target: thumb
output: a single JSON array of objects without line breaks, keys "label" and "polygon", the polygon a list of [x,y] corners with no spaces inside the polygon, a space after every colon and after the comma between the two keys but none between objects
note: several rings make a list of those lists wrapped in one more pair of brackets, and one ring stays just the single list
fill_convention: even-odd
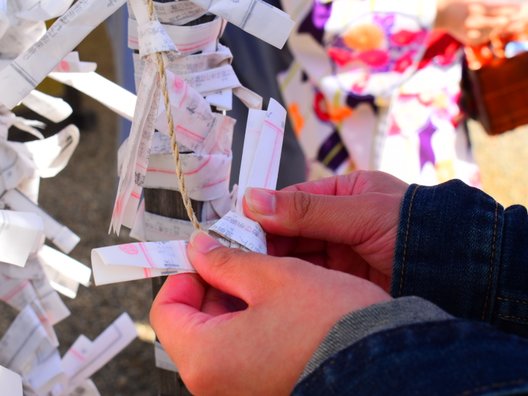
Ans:
[{"label": "thumb", "polygon": [[193,266],[206,283],[223,292],[241,299],[248,304],[255,303],[265,290],[274,290],[274,287],[270,288],[270,282],[276,282],[279,271],[274,271],[276,261],[282,260],[256,253],[241,251],[243,250],[224,247],[221,243],[203,231],[195,231],[192,235],[187,250],[188,256]]},{"label": "thumb", "polygon": [[344,243],[354,245],[367,241],[378,232],[385,232],[396,225],[398,221],[401,196],[374,192],[355,195],[341,196],[314,194],[298,191],[278,191],[250,188],[245,195],[244,209],[247,216],[261,224],[265,231],[276,235],[307,238],[321,240],[336,243]]}]

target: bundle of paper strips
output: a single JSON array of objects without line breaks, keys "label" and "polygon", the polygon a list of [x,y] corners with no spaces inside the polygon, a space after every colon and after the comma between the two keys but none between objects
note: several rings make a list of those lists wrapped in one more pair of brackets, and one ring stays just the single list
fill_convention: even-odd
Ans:
[{"label": "bundle of paper strips", "polygon": [[[4,87],[0,96],[0,162],[0,300],[18,311],[18,315],[0,339],[0,387],[4,395],[63,395],[80,394],[92,396],[100,395],[90,377],[132,341],[136,336],[135,326],[127,314],[123,314],[92,342],[82,334],[61,358],[59,351],[59,345],[54,326],[69,316],[70,312],[58,294],[75,299],[79,285],[90,286],[91,268],[66,255],[76,246],[80,239],[74,232],[54,219],[38,206],[39,184],[40,178],[49,178],[58,174],[68,163],[79,142],[79,129],[74,125],[68,125],[57,133],[45,138],[39,129],[46,129],[45,123],[20,118],[8,109],[19,103],[53,123],[62,122],[72,114],[72,108],[64,100],[50,96],[34,89],[40,76],[34,77],[31,72],[41,73],[41,62],[59,80],[67,78],[65,71],[94,76],[95,64],[80,61],[77,53],[66,54],[64,58],[50,60],[50,54],[62,46],[58,41],[50,48],[43,48],[42,44],[48,42],[45,21],[62,15],[72,4],[73,0],[41,1],[19,0],[0,4],[0,74],[10,70],[21,70],[16,60],[32,55],[34,69],[29,69],[29,74],[22,72],[24,83],[9,76],[3,79]],[[8,140],[10,127],[27,132],[38,139],[22,143]],[[133,108],[129,101],[126,111],[132,116]],[[99,76],[98,80],[108,85],[112,83]],[[49,241],[60,250],[47,245]],[[11,93],[17,97],[12,103]],[[77,2],[79,8],[83,2]]]},{"label": "bundle of paper strips", "polygon": [[[0,157],[5,163],[0,181],[2,205],[15,211],[1,211],[4,226],[0,228],[0,246],[17,246],[16,252],[7,247],[0,260],[10,263],[0,266],[0,295],[21,312],[1,341],[0,363],[21,376],[25,394],[99,394],[88,377],[135,337],[134,327],[125,313],[93,342],[82,335],[62,358],[56,350],[58,344],[52,325],[70,314],[53,289],[74,298],[79,284],[89,286],[90,270],[66,255],[80,239],[36,205],[38,177],[52,177],[64,167],[78,142],[79,132],[72,124],[51,138],[21,144],[7,141],[7,128],[12,125],[39,135],[32,122],[18,118],[8,110],[20,103],[53,122],[64,121],[73,111],[66,102],[35,90],[36,86],[47,76],[77,89],[96,99],[123,117],[133,121],[129,137],[119,150],[119,184],[111,225],[117,233],[123,224],[131,229],[131,235],[142,242],[96,249],[91,254],[96,284],[119,282],[193,270],[185,254],[186,241],[193,229],[189,221],[166,217],[146,210],[144,192],[159,190],[176,192],[200,204],[197,216],[202,226],[230,246],[266,253],[265,234],[258,224],[244,217],[241,207],[242,196],[247,187],[275,188],[282,143],[286,111],[273,98],[264,112],[261,97],[242,86],[231,66],[232,53],[218,42],[227,21],[279,48],[285,44],[294,23],[286,13],[259,0],[240,0],[235,4],[229,0],[188,0],[154,3],[154,18],[146,0],[130,0],[128,43],[134,54],[137,96],[95,73],[96,64],[81,61],[73,49],[99,24],[123,5],[125,0],[101,2],[96,0],[56,1],[19,0],[0,9],[0,50],[11,35],[23,35],[25,41],[0,62],[0,98],[5,136],[0,147],[7,154]],[[235,120],[224,114],[231,109],[233,93],[250,108],[238,188],[230,192],[229,179],[232,158],[231,143]],[[9,371],[1,369],[0,384],[18,389],[19,384]],[[184,189],[175,174],[174,146],[181,157],[180,164],[186,185]],[[156,352],[158,366],[172,366],[158,345]],[[45,237],[65,253],[44,245]],[[58,17],[47,31],[43,21]],[[168,130],[167,115],[173,118],[174,127]],[[164,63],[163,80],[160,73],[160,52]],[[202,23],[192,24],[198,18]]]},{"label": "bundle of paper strips", "polygon": [[[6,367],[1,370],[0,385],[8,387],[14,377],[5,370],[10,369],[20,377],[17,381],[24,385],[24,393],[30,395],[67,395],[81,390],[89,395],[99,395],[89,377],[136,337],[135,326],[125,313],[93,342],[82,336],[61,359],[58,348],[59,344],[53,326],[69,316],[70,312],[57,293],[75,299],[79,285],[90,286],[91,269],[65,254],[70,252],[79,241],[79,237],[66,227],[59,223],[37,205],[39,177],[52,177],[65,167],[79,140],[79,130],[72,124],[49,138],[23,143],[7,141],[7,128],[15,123],[26,129],[30,127],[25,120],[18,119],[11,113],[5,112],[1,117],[3,128],[0,132],[0,257],[0,299],[20,312],[0,340],[0,365]],[[47,239],[62,251],[57,250],[45,244]]]}]

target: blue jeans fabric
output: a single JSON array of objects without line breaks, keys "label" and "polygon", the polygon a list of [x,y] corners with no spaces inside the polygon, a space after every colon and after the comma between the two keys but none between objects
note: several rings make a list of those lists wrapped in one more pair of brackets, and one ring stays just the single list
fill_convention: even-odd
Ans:
[{"label": "blue jeans fabric", "polygon": [[[486,194],[459,181],[451,181],[435,187],[410,186],[402,203],[393,274],[392,293],[394,297],[415,295],[431,301],[453,315],[463,319],[418,322],[385,329],[368,335],[353,342],[328,358],[300,382],[294,389],[293,395],[499,395],[528,394],[528,339],[519,336],[528,336],[528,217],[525,207],[515,206],[505,209]],[[377,322],[387,322],[387,316],[377,316]]]},{"label": "blue jeans fabric", "polygon": [[415,295],[427,299],[454,316],[489,322],[502,330],[528,336],[528,216],[525,208],[518,205],[505,209],[488,195],[459,181],[454,180],[434,187],[411,185],[403,199],[393,274],[392,296]]},{"label": "blue jeans fabric", "polygon": [[440,322],[428,322],[405,326],[376,333],[361,340],[334,355],[295,388],[293,394],[297,396],[306,395],[460,395],[493,395],[528,394],[528,340],[498,331],[486,324],[460,320],[449,320]]}]

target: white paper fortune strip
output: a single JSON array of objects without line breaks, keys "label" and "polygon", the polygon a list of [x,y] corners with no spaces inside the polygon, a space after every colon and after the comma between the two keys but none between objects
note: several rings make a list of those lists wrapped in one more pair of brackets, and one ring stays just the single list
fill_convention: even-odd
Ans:
[{"label": "white paper fortune strip", "polygon": [[159,81],[157,77],[157,70],[153,62],[148,62],[142,77],[138,92],[138,97],[130,134],[127,145],[124,151],[119,183],[113,210],[110,229],[119,234],[122,225],[132,228],[141,196],[143,182],[148,164],[148,159],[157,111],[157,107],[159,100]]},{"label": "white paper fortune strip", "polygon": [[122,117],[132,121],[137,98],[134,94],[96,73],[92,71],[83,73],[75,72],[54,72],[50,73],[49,77],[64,84],[72,87],[91,97],[99,102]]},{"label": "white paper fortune strip", "polygon": [[71,5],[73,2],[73,0],[56,0],[52,1],[48,0],[40,0],[36,1],[27,2],[26,7],[23,7],[23,9],[17,13],[17,17],[28,20],[39,21],[43,21],[58,17],[64,13]]},{"label": "white paper fortune strip", "polygon": [[[172,50],[182,54],[189,54],[203,50],[207,48],[214,48],[215,44],[222,33],[225,25],[221,18],[216,18],[211,21],[202,24],[187,26],[179,26],[162,24],[158,25],[158,29],[162,29],[172,43]],[[128,44],[131,49],[140,50],[140,55],[144,55],[141,46],[143,45],[144,51],[153,52],[146,49],[158,46],[155,42],[156,39],[143,36],[143,40],[151,39],[148,44],[140,44],[140,34],[147,29],[141,30],[141,24],[138,18],[138,22],[130,17],[128,25]],[[134,13],[138,17],[139,13]]]},{"label": "white paper fortune strip", "polygon": [[132,243],[114,246],[105,247],[92,250],[91,258],[95,284],[98,285],[162,276],[184,272],[195,272],[187,258],[186,251],[187,241],[161,241],[159,242],[148,242]]},{"label": "white paper fortune strip", "polygon": [[1,102],[11,109],[23,99],[54,69],[56,65],[98,25],[125,3],[125,0],[99,1],[101,0],[79,0],[54,23],[40,40],[20,55],[7,66],[0,71],[0,91],[2,95]]},{"label": "white paper fortune strip", "polygon": [[[229,194],[229,180],[232,156],[230,151],[226,153],[199,154],[191,153],[187,154],[183,153],[180,155],[183,173],[185,177],[186,190],[190,198],[199,201],[209,201],[220,198]],[[148,165],[145,181],[143,186],[146,188],[161,188],[169,190],[179,191],[179,187],[175,174],[175,165],[172,153],[166,153],[164,154],[151,154]]]},{"label": "white paper fortune strip", "polygon": [[[154,2],[156,14],[160,22],[173,25],[183,25],[195,20],[204,15],[207,11],[195,4],[189,0],[181,0],[166,3]],[[129,10],[129,15],[133,14]]]},{"label": "white paper fortune strip", "polygon": [[64,252],[68,253],[76,246],[80,239],[79,237],[68,228],[60,224],[25,196],[16,189],[7,191],[2,197],[1,200],[10,208],[17,211],[31,212],[36,214],[42,219],[44,226],[44,230],[46,237]]},{"label": "white paper fortune strip", "polygon": [[220,16],[236,26],[278,48],[283,47],[294,25],[294,21],[283,11],[274,7],[262,0],[239,0],[235,4],[229,0],[191,0],[196,4],[214,14]]},{"label": "white paper fortune strip", "polygon": [[[194,230],[192,224],[187,220],[175,219],[150,213],[144,211],[144,205],[141,205],[136,221],[130,233],[130,237],[140,241],[166,241],[182,239],[188,239]],[[216,220],[212,221],[204,221],[200,222],[201,227],[206,230],[216,222]]]},{"label": "white paper fortune strip", "polygon": [[39,251],[37,255],[40,262],[43,266],[44,271],[48,277],[51,285],[53,288],[71,298],[75,298],[79,283],[87,287],[90,285],[91,271],[89,267],[70,257],[48,246],[44,245]]},{"label": "white paper fortune strip", "polygon": [[30,159],[39,177],[47,178],[56,176],[59,172],[65,168],[78,145],[80,137],[79,129],[74,125],[68,125],[59,132],[45,139],[35,140],[24,143],[9,142],[10,146],[16,150],[20,156],[26,157]]},{"label": "white paper fortune strip", "polygon": [[[194,272],[186,254],[187,241],[177,240],[164,242],[143,242],[93,249],[91,256],[93,273],[96,285],[174,274],[182,272]],[[251,111],[246,133],[247,145],[244,149],[240,179],[242,181],[241,188],[252,187],[275,188],[282,144],[286,112],[278,102],[271,100],[267,111]],[[243,216],[240,205],[240,210],[230,212],[210,228],[230,245],[265,253],[266,249],[265,235],[259,224]],[[240,200],[243,193],[239,192]]]},{"label": "white paper fortune strip", "polygon": [[229,246],[236,247],[265,254],[267,251],[265,234],[260,225],[244,216],[242,209],[242,199],[247,187],[257,187],[271,189],[275,189],[277,180],[283,140],[286,115],[285,109],[276,101],[271,99],[267,111],[259,110],[250,110],[246,130],[236,202],[236,211],[231,211],[211,227],[209,231],[219,236],[221,240]]},{"label": "white paper fortune strip", "polygon": [[88,353],[84,355],[81,364],[76,367],[74,371],[70,372],[69,387],[74,388],[81,384],[107,363],[133,341],[137,336],[136,330],[133,322],[127,313],[123,313],[104,331],[88,346]]},{"label": "white paper fortune strip", "polygon": [[17,212],[5,210],[0,210],[0,261],[15,265],[22,267],[25,265],[30,253],[36,251],[43,238],[44,234],[42,219],[37,215],[33,213],[23,212]]},{"label": "white paper fortune strip", "polygon": [[157,340],[154,344],[155,361],[156,367],[166,370],[174,372],[178,372],[177,368],[172,361],[161,345]]},{"label": "white paper fortune strip", "polygon": [[23,396],[22,380],[20,376],[16,373],[0,365],[0,388],[6,395],[15,396]]},{"label": "white paper fortune strip", "polygon": [[36,113],[56,123],[58,123],[64,120],[72,114],[73,110],[69,104],[61,98],[54,97],[41,92],[37,90],[33,90],[21,101],[25,106]]},{"label": "white paper fortune strip", "polygon": [[19,373],[27,373],[31,368],[36,358],[37,351],[41,345],[50,345],[48,339],[47,334],[39,319],[29,304],[19,314],[0,341],[0,364]]}]

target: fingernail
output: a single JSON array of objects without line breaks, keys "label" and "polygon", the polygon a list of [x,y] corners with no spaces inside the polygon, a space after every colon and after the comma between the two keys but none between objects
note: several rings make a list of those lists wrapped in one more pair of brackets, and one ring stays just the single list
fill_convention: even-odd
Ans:
[{"label": "fingernail", "polygon": [[204,231],[194,231],[190,238],[190,242],[191,246],[199,252],[205,254],[217,248],[223,246],[217,240],[210,236]]},{"label": "fingernail", "polygon": [[276,201],[275,192],[268,190],[256,188],[247,188],[245,195],[246,203],[251,211],[264,215],[271,215],[275,214],[276,210]]}]

